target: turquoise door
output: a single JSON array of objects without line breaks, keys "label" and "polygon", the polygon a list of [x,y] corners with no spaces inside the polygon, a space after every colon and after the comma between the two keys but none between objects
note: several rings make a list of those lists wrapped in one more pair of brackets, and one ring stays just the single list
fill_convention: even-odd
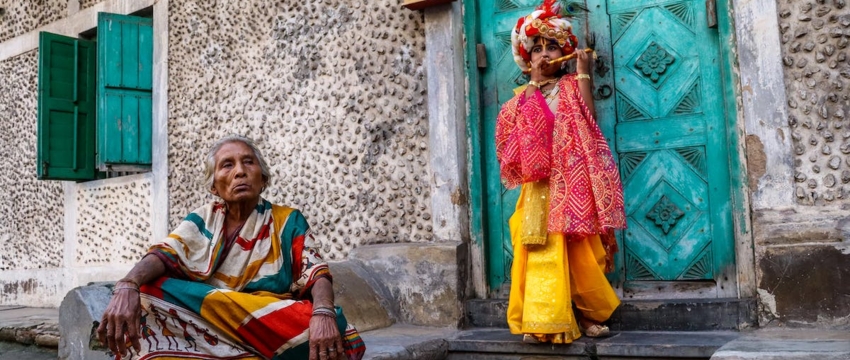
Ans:
[{"label": "turquoise door", "polygon": [[[708,27],[705,1],[615,0],[588,0],[590,30],[595,34],[600,58],[594,72],[599,123],[619,161],[624,187],[629,228],[620,234],[621,248],[617,273],[611,277],[627,297],[668,297],[674,290],[677,296],[719,297],[728,295],[730,277],[734,278],[734,247],[731,210],[730,175],[721,65],[717,30]],[[512,96],[511,89],[525,82],[510,54],[510,32],[517,20],[540,2],[525,0],[484,0],[479,3],[481,38],[487,48],[488,64],[482,75],[482,135],[486,212],[485,227],[490,288],[498,297],[509,282],[511,251],[507,222],[514,209],[517,193],[505,190],[500,184],[493,140],[496,116],[500,105]],[[580,39],[586,30],[582,21],[574,24]]]},{"label": "turquoise door", "polygon": [[488,252],[488,265],[490,288],[495,296],[507,296],[512,258],[512,248],[508,224],[508,220],[514,210],[519,193],[518,189],[508,190],[503,187],[499,179],[499,169],[493,140],[495,136],[495,121],[501,105],[513,96],[513,89],[528,82],[514,61],[511,46],[511,31],[520,17],[529,14],[542,0],[481,0],[479,4],[480,15],[479,29],[481,37],[485,46],[488,65],[482,72],[482,81],[481,98],[483,105],[481,112],[483,125],[481,141],[485,166],[486,187],[485,192],[487,216],[484,222]]}]

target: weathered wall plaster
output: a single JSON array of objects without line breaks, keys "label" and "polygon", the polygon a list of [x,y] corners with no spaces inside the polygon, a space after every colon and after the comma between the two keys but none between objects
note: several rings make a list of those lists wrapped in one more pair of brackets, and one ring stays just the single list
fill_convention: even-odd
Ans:
[{"label": "weathered wall plaster", "polygon": [[850,51],[847,47],[850,42],[850,9],[844,0],[791,1],[779,0],[779,26],[782,42],[782,61],[784,65],[788,112],[787,119],[793,141],[795,160],[795,197],[799,203],[808,205],[837,203],[850,204],[850,94],[847,88],[850,83]]},{"label": "weathered wall plaster", "polygon": [[[848,221],[846,182],[842,182],[841,174],[849,168],[847,153],[841,150],[850,137],[846,118],[848,99],[841,89],[850,77],[846,54],[847,40],[850,35],[848,9],[844,0],[791,1],[787,0],[735,0],[743,112],[747,134],[746,149],[751,197],[753,241],[761,311],[760,325],[841,327],[841,319],[847,319],[850,311],[834,304],[846,300],[847,294],[835,289],[848,287],[841,278],[833,276],[838,268],[845,268],[846,260],[837,255],[846,250],[850,232],[845,229]],[[816,283],[831,289],[800,291],[800,286]]]},{"label": "weathered wall plaster", "polygon": [[766,170],[755,179],[750,176],[751,198],[751,207],[753,211],[777,207],[794,205],[793,194],[793,158],[791,154],[791,137],[781,135],[789,133],[785,108],[785,88],[783,84],[784,75],[781,63],[777,60],[781,57],[776,6],[776,0],[734,0],[735,31],[737,40],[739,73],[741,81],[741,105],[748,142],[757,141],[764,149],[764,163],[759,165]]},{"label": "weathered wall plaster", "polygon": [[772,321],[788,325],[819,325],[850,329],[850,323],[835,321],[850,318],[850,304],[847,300],[850,295],[850,266],[846,266],[850,261],[850,256],[831,246],[789,246],[789,247],[770,247],[759,260],[759,267],[763,273],[759,287],[770,296],[764,296],[770,312],[762,312],[762,326],[769,326]]},{"label": "weathered wall plaster", "polygon": [[37,110],[37,51],[31,52],[0,62],[0,129],[0,158],[4,159],[0,164],[0,182],[3,190],[0,194],[0,264],[0,273],[11,270],[59,268],[63,265],[63,192],[61,182],[36,180]]},{"label": "weathered wall plaster", "polygon": [[68,0],[0,0],[0,8],[4,8],[4,14],[0,15],[0,42],[4,41],[32,30],[67,16]]},{"label": "weathered wall plaster", "polygon": [[306,3],[293,1],[276,2],[254,1],[211,2],[186,0],[169,2],[169,160],[170,226],[174,226],[186,213],[212,199],[201,186],[203,154],[216,139],[235,133],[253,137],[271,165],[274,179],[264,195],[270,200],[303,210],[330,261],[342,259],[360,242],[427,242],[433,239],[431,217],[426,83],[423,65],[425,41],[422,12],[403,9],[395,0],[382,0],[365,3],[327,0]]},{"label": "weathered wall plaster", "polygon": [[399,322],[413,325],[446,327],[459,325],[462,320],[461,294],[467,274],[464,261],[467,257],[466,244],[457,242],[449,243],[415,244],[385,244],[360,247],[352,251],[354,259],[364,264],[371,274],[369,277],[378,281],[389,294],[390,307],[388,311],[392,314],[397,314]]}]

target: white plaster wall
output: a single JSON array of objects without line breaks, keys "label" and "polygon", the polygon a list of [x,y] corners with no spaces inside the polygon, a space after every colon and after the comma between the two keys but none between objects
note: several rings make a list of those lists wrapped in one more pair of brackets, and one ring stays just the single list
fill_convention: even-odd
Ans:
[{"label": "white plaster wall", "polygon": [[303,210],[329,260],[345,259],[352,248],[363,243],[427,242],[433,239],[429,176],[429,149],[425,75],[423,65],[425,41],[422,12],[403,9],[396,0],[358,1],[236,1],[214,2],[185,0],[169,2],[169,100],[168,145],[170,213],[170,228],[191,210],[212,199],[201,185],[203,154],[215,140],[232,133],[253,137],[271,165],[274,178],[265,195],[269,200]]}]

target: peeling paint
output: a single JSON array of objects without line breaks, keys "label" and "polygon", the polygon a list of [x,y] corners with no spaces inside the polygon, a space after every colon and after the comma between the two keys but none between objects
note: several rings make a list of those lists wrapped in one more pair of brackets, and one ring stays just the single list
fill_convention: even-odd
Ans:
[{"label": "peeling paint", "polygon": [[749,135],[746,137],[747,163],[750,190],[754,192],[758,191],[760,179],[764,176],[767,171],[767,157],[765,153],[764,145],[759,137],[755,135]]},{"label": "peeling paint", "polygon": [[[769,312],[771,319],[779,317],[776,307],[776,301],[775,296],[768,291],[764,289],[757,289],[759,297],[761,307]],[[762,323],[766,323],[764,320]]]},{"label": "peeling paint", "polygon": [[466,205],[468,201],[467,197],[465,193],[462,189],[458,188],[453,193],[452,191],[451,200],[454,205]]}]

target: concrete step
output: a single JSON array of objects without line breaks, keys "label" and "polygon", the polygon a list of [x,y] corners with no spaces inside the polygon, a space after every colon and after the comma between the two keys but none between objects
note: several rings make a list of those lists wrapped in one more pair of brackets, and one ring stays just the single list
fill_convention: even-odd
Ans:
[{"label": "concrete step", "polygon": [[712,356],[711,360],[806,360],[812,359],[825,360],[845,360],[850,359],[850,332],[842,330],[794,329],[762,329],[743,334],[739,338],[724,345]]},{"label": "concrete step", "polygon": [[15,342],[10,342],[0,341],[0,360],[54,360],[58,358],[58,351],[54,348],[49,348],[33,345],[27,345]]},{"label": "concrete step", "polygon": [[389,327],[362,332],[361,336],[367,349],[363,360],[436,360],[444,359],[448,353],[448,339],[455,337],[458,333],[458,329],[414,326],[410,325],[396,324]]},{"label": "concrete step", "polygon": [[36,345],[51,348],[57,348],[60,339],[58,325],[58,309],[54,308],[33,308],[21,306],[0,306],[0,341],[12,343],[19,343],[25,345]]},{"label": "concrete step", "polygon": [[[755,299],[677,299],[675,300],[623,300],[622,304],[614,313],[608,323],[612,330],[621,331],[703,331],[738,330],[755,327],[757,323],[757,304]],[[496,327],[507,328],[506,315],[507,299],[476,299],[467,301],[465,320],[468,327]]]},{"label": "concrete step", "polygon": [[543,344],[526,344],[521,342],[522,336],[510,334],[506,329],[499,328],[466,329],[448,341],[449,353],[446,359],[455,360],[479,359],[484,360],[509,360],[532,359],[536,360],[555,359],[615,359],[619,360],[638,359],[709,359],[715,351],[725,344],[737,338],[739,333],[730,331],[688,332],[650,332],[638,331],[616,332],[608,338],[592,339],[584,337],[570,344],[561,345]]}]

